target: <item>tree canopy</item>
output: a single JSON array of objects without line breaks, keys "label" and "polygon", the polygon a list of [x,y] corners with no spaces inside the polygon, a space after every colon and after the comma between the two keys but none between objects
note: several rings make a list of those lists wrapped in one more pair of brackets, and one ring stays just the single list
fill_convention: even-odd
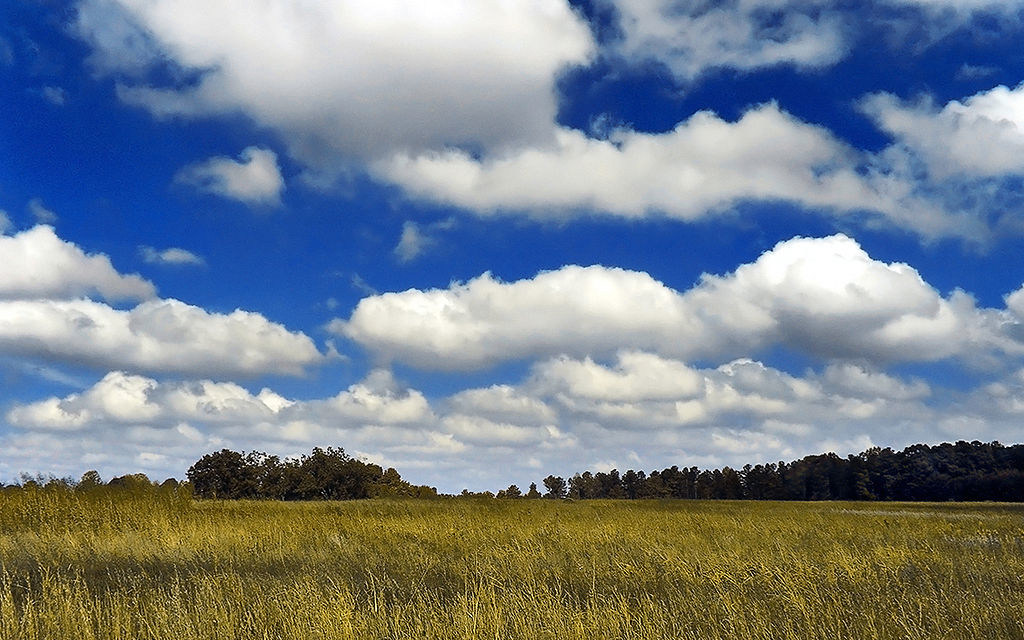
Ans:
[{"label": "tree canopy", "polygon": [[673,467],[649,472],[629,470],[620,474],[618,470],[576,473],[567,480],[557,476],[549,476],[543,479],[547,498],[595,499],[628,498],[799,500],[1024,501],[1024,445],[1005,446],[997,442],[988,443],[960,441],[933,446],[917,444],[900,451],[877,447],[843,458],[833,453],[808,456],[796,461],[749,465],[737,470],[730,467],[702,470],[697,467]]},{"label": "tree canopy", "polygon": [[351,457],[341,448],[330,447],[326,449],[314,448],[311,454],[292,459],[283,460],[278,457],[257,451],[241,453],[226,449],[205,455],[188,469],[187,476],[197,497],[227,499],[346,500],[388,496],[433,497],[437,495],[436,489],[425,486],[415,486],[403,480],[394,468],[384,469],[378,465],[367,463]]}]

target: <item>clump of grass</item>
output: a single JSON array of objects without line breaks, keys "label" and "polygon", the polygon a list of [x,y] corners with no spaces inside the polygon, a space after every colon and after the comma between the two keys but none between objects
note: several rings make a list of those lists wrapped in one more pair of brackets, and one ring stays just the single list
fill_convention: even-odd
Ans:
[{"label": "clump of grass", "polygon": [[0,494],[0,637],[15,640],[66,638],[100,639],[329,638],[559,639],[764,638],[1024,638],[1024,531],[1020,508],[1007,505],[938,505],[835,503],[546,501],[384,500],[338,503],[196,502],[176,492],[80,492],[42,489]]}]

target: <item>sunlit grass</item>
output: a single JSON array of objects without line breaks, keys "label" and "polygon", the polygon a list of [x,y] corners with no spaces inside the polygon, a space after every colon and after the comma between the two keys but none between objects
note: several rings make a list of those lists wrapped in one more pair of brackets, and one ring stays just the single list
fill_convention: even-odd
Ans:
[{"label": "sunlit grass", "polygon": [[196,502],[169,492],[144,494],[98,490],[90,494],[43,489],[0,493],[0,639],[394,638],[633,638],[951,638],[1023,638],[1024,626],[1024,509],[1010,505],[939,505],[855,503],[469,501],[369,501],[338,503]]}]

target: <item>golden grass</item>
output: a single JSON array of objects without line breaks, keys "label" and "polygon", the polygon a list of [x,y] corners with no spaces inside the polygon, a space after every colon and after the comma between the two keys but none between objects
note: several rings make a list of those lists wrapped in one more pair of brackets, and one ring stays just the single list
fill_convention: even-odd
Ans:
[{"label": "golden grass", "polygon": [[1012,505],[945,505],[848,503],[464,501],[370,501],[339,503],[199,502],[167,493],[134,494],[98,491],[90,494],[42,490],[0,492],[0,638],[13,640],[108,639],[383,639],[387,638],[504,639],[695,639],[1024,638],[1024,508]]}]

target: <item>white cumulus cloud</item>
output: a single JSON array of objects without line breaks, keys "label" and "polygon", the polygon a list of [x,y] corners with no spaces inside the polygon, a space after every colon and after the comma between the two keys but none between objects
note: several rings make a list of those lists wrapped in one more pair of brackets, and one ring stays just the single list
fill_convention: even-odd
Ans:
[{"label": "white cumulus cloud", "polygon": [[879,362],[936,360],[953,357],[974,359],[997,353],[1019,356],[1024,350],[1019,334],[1020,319],[1007,310],[977,308],[970,296],[958,290],[944,297],[907,264],[874,261],[853,239],[840,235],[824,238],[798,238],[780,243],[755,261],[723,276],[705,275],[695,287],[680,293],[644,273],[599,266],[569,266],[508,284],[488,274],[445,288],[373,295],[361,300],[348,320],[333,320],[330,329],[355,341],[383,359],[394,359],[427,369],[472,369],[500,362],[566,354],[573,356],[607,356],[621,349],[635,349],[683,359],[737,357],[780,344],[818,357]]},{"label": "white cumulus cloud", "polygon": [[951,101],[939,109],[927,100],[907,103],[889,94],[877,94],[862,101],[862,109],[877,121],[879,126],[921,158],[935,177],[942,178],[957,175],[980,176],[998,176],[1008,174],[1024,174],[1024,83],[1012,89],[1002,85],[971,96],[962,101]]},{"label": "white cumulus cloud", "polygon": [[[266,373],[299,374],[324,359],[309,337],[270,321],[258,313],[237,310],[229,314],[213,313],[177,300],[156,298],[155,285],[137,275],[120,274],[105,255],[85,253],[81,248],[58,237],[51,227],[40,225],[12,236],[0,236],[0,354],[97,368],[179,373],[195,375],[258,375]],[[133,300],[143,302],[130,309],[119,309],[97,299],[109,301]]]},{"label": "white cumulus cloud", "polygon": [[894,225],[914,230],[923,236],[972,236],[977,226],[944,212],[941,207],[916,198],[912,184],[888,173],[862,170],[872,160],[844,144],[825,129],[798,120],[771,103],[749,109],[737,122],[727,122],[710,112],[698,112],[669,132],[652,134],[619,129],[606,140],[592,138],[577,130],[559,129],[554,147],[520,150],[480,159],[458,150],[395,157],[375,165],[378,174],[402,186],[414,196],[452,204],[484,214],[499,212],[523,213],[544,219],[566,219],[596,212],[629,218],[661,215],[688,221],[719,213],[747,200],[789,201],[825,215],[835,216],[869,210]]},{"label": "white cumulus cloud", "polygon": [[[283,136],[291,155],[313,168],[330,169],[353,158],[372,158],[403,149],[415,151],[452,144],[495,146],[535,142],[549,137],[556,110],[555,79],[564,66],[585,62],[595,47],[585,22],[562,0],[527,0],[515,2],[479,2],[475,0],[436,0],[431,2],[379,1],[273,0],[241,6],[229,0],[84,0],[78,4],[76,30],[94,49],[93,63],[101,69],[124,74],[120,94],[125,101],[145,107],[159,117],[209,115],[241,112]],[[138,76],[156,65],[167,62],[198,76],[198,82],[184,86],[151,86]]]},{"label": "white cumulus cloud", "polygon": [[176,174],[176,181],[195,187],[202,191],[243,202],[250,205],[275,205],[280,203],[280,196],[285,187],[284,180],[279,170],[276,154],[271,150],[255,147],[248,147],[242,151],[237,161],[227,157],[214,157],[202,162],[186,166]]},{"label": "white cumulus cloud", "polygon": [[[145,471],[181,476],[185,468],[203,454],[222,447],[293,455],[327,443],[341,443],[351,453],[400,469],[405,477],[456,491],[466,485],[480,490],[540,479],[533,474],[570,473],[627,452],[634,464],[648,469],[676,464],[736,465],[793,458],[832,449],[843,455],[874,445],[941,440],[940,419],[960,421],[960,437],[999,437],[1020,420],[1021,403],[1013,400],[1024,376],[1013,376],[974,393],[962,403],[936,407],[918,384],[850,363],[840,371],[794,376],[747,358],[705,369],[650,353],[623,350],[608,362],[561,357],[537,362],[520,384],[465,389],[431,404],[420,391],[403,386],[387,370],[378,370],[331,397],[293,401],[265,388],[256,393],[234,383],[205,380],[165,381],[114,371],[82,392],[13,406],[4,416],[11,429],[0,440],[11,461],[39,461],[39,451],[60,452],[68,473],[80,473],[89,467],[123,469],[123,462],[157,450],[163,458],[139,461]],[[867,399],[864,387],[886,381],[899,392]]]},{"label": "white cumulus cloud", "polygon": [[64,362],[106,369],[123,368],[134,370],[185,373],[196,375],[257,375],[265,373],[301,374],[305,368],[321,361],[322,357],[311,340],[301,332],[292,332],[256,313],[237,310],[229,314],[212,313],[173,299],[147,301],[130,310],[117,310],[101,302],[82,300],[0,300],[0,353]]},{"label": "white cumulus cloud", "polygon": [[154,285],[137,275],[122,275],[115,270],[108,257],[100,254],[87,254],[79,247],[58,237],[52,227],[40,225],[11,236],[0,236],[0,300],[25,299],[68,299],[86,296],[98,296],[108,300],[144,300],[154,297],[156,292]]}]

